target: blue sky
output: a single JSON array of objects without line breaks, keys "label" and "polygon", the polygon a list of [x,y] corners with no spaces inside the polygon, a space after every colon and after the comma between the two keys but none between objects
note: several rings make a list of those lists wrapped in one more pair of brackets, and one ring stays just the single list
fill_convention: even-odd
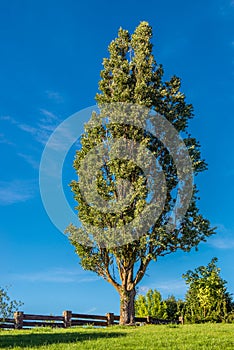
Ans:
[{"label": "blue sky", "polygon": [[[94,97],[98,87],[99,74],[102,67],[102,58],[107,56],[107,46],[116,35],[120,25],[132,32],[142,19],[148,21],[153,28],[154,52],[157,62],[163,64],[166,79],[175,74],[182,78],[182,91],[187,95],[187,101],[193,104],[196,116],[190,124],[190,130],[201,143],[202,153],[209,165],[209,170],[197,177],[201,199],[199,205],[203,214],[217,227],[217,235],[209,239],[206,244],[200,244],[198,252],[185,253],[179,252],[160,259],[151,265],[140,286],[141,291],[156,287],[165,298],[172,293],[179,298],[184,296],[186,287],[181,275],[188,270],[208,262],[217,255],[222,277],[228,281],[228,290],[234,294],[233,260],[234,248],[233,195],[234,191],[233,114],[234,90],[234,2],[230,0],[184,1],[126,1],[110,2],[106,0],[81,2],[68,0],[51,1],[14,1],[1,0],[0,5],[0,158],[1,162],[0,183],[0,231],[1,239],[0,286],[11,285],[10,296],[24,301],[23,311],[30,313],[44,313],[61,314],[63,310],[70,309],[76,312],[91,312],[96,313],[119,312],[119,300],[114,288],[94,274],[82,270],[72,247],[65,236],[55,228],[44,209],[40,195],[38,177],[40,160],[45,144],[55,127],[72,114],[95,103]],[[73,148],[66,159],[66,174],[64,178],[64,189],[69,202],[73,203],[68,184],[75,176],[72,168]]]}]

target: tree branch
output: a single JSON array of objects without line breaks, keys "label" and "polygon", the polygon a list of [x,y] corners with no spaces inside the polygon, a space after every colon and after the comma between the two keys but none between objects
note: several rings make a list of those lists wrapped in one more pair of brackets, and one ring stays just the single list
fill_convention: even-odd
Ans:
[{"label": "tree branch", "polygon": [[135,287],[141,280],[142,279],[149,264],[149,263],[152,259],[149,257],[147,257],[144,263],[142,259],[141,258],[141,263],[135,278],[133,282],[133,286]]},{"label": "tree branch", "polygon": [[105,255],[104,261],[105,259],[104,264],[105,270],[104,270],[107,281],[113,285],[118,292],[120,288],[121,287],[119,283],[117,283],[113,277],[112,277],[110,272],[109,269],[109,263],[110,261],[108,253],[106,249],[104,251],[104,257]]}]

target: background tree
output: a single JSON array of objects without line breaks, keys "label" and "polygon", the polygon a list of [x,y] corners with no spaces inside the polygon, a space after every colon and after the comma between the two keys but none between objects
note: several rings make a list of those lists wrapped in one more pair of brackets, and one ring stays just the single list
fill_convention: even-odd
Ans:
[{"label": "background tree", "polygon": [[[77,151],[74,166],[78,176],[78,181],[72,181],[71,186],[77,204],[78,215],[82,223],[81,229],[71,225],[65,230],[69,235],[70,241],[74,246],[83,268],[96,273],[114,286],[120,296],[120,324],[134,323],[134,302],[137,284],[141,281],[151,261],[180,249],[187,252],[213,233],[208,220],[204,219],[197,206],[197,190],[195,186],[189,208],[181,221],[177,222],[173,231],[169,233],[167,228],[168,218],[175,205],[178,181],[177,170],[172,158],[162,142],[150,133],[146,134],[140,130],[129,125],[107,124],[94,128],[86,128],[81,140],[81,148]],[[188,149],[193,165],[195,175],[206,169],[206,164],[201,158],[198,141],[187,132],[188,122],[193,116],[191,104],[186,103],[185,96],[180,90],[180,79],[174,75],[169,81],[163,81],[163,67],[157,64],[152,53],[152,29],[147,22],[141,22],[132,35],[126,30],[120,28],[117,38],[110,43],[109,48],[110,57],[103,60],[104,68],[101,72],[101,80],[99,84],[100,93],[95,96],[99,105],[118,102],[127,103],[133,103],[161,113],[172,124],[181,135]],[[159,218],[142,236],[132,242],[114,247],[103,247],[87,229],[88,225],[96,226],[106,232],[111,228],[123,226],[139,216],[148,200],[157,201],[148,195],[144,172],[131,162],[119,159],[112,160],[106,159],[98,177],[96,183],[99,195],[106,200],[117,201],[119,193],[118,179],[128,180],[133,186],[135,191],[131,199],[131,204],[120,213],[103,213],[95,207],[95,203],[87,203],[80,189],[79,175],[81,162],[92,148],[103,143],[105,147],[111,139],[122,137],[142,145],[150,150],[161,165],[167,182],[166,202]],[[86,242],[81,240],[82,236],[87,238]]]},{"label": "background tree", "polygon": [[168,318],[167,309],[167,305],[162,299],[160,292],[155,289],[156,290],[149,289],[144,297],[144,295],[138,295],[135,301],[135,310],[136,316],[140,317],[151,316],[155,318],[162,319],[166,319]]},{"label": "background tree", "polygon": [[9,296],[6,288],[0,288],[0,320],[5,320],[3,319],[12,317],[14,311],[18,311],[16,310],[23,305],[23,303],[19,301],[18,303],[16,300],[11,300],[11,298]]},{"label": "background tree", "polygon": [[185,319],[191,322],[220,321],[227,319],[229,313],[232,309],[232,302],[231,295],[227,291],[226,284],[227,282],[220,277],[220,268],[218,268],[216,264],[218,260],[217,258],[213,258],[207,266],[200,266],[193,271],[189,270],[183,277],[189,286],[189,288],[186,294],[185,305]]}]

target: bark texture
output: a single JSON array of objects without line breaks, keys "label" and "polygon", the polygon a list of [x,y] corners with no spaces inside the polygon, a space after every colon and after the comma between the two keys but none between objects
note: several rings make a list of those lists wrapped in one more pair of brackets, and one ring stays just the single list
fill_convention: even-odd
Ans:
[{"label": "bark texture", "polygon": [[120,325],[135,324],[135,311],[134,304],[136,292],[135,288],[131,289],[133,290],[127,291],[128,290],[122,291],[120,293]]}]

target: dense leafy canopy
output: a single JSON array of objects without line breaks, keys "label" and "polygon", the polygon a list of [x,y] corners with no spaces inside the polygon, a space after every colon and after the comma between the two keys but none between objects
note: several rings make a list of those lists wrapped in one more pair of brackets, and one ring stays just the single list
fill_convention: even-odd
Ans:
[{"label": "dense leafy canopy", "polygon": [[[125,305],[125,311],[133,307],[132,300],[130,308],[128,301],[135,298],[135,287],[142,279],[150,262],[161,256],[174,252],[178,249],[189,251],[213,233],[208,220],[200,214],[197,204],[198,198],[195,184],[189,207],[182,221],[177,222],[173,231],[168,232],[167,227],[168,218],[175,205],[178,188],[178,179],[176,166],[169,152],[158,138],[149,133],[145,134],[142,130],[131,125],[124,125],[120,123],[102,123],[92,128],[86,128],[81,140],[81,148],[77,151],[74,166],[78,176],[78,181],[72,181],[71,186],[77,204],[78,215],[82,223],[80,228],[70,225],[67,230],[71,242],[74,246],[84,269],[93,271],[112,284],[121,295],[121,306]],[[175,128],[182,138],[188,150],[192,163],[195,175],[206,169],[206,162],[201,158],[199,142],[188,133],[188,122],[193,116],[193,106],[185,101],[185,95],[180,91],[181,83],[179,77],[173,76],[169,81],[163,81],[163,70],[162,65],[158,64],[153,56],[151,39],[152,35],[152,29],[147,22],[141,22],[131,36],[127,30],[119,29],[118,37],[109,44],[109,58],[104,58],[99,87],[100,93],[95,96],[99,106],[105,106],[112,103],[130,103],[145,107],[164,116]],[[143,171],[134,163],[125,159],[112,159],[106,158],[97,176],[96,185],[98,193],[103,199],[115,202],[127,196],[126,188],[121,185],[120,179],[127,180],[134,188],[129,206],[123,208],[122,212],[102,212],[95,207],[95,202],[87,203],[80,188],[79,176],[81,172],[81,164],[93,148],[102,144],[106,147],[115,138],[123,138],[148,149],[152,152],[162,168],[166,179],[166,202],[161,214],[155,223],[139,238],[126,244],[109,247],[102,246],[95,238],[93,231],[88,229],[89,226],[101,228],[104,233],[123,226],[136,219],[143,210],[149,199],[156,203],[158,198],[150,197]],[[130,322],[130,317],[126,316],[124,323]],[[101,116],[93,114],[94,120]],[[135,316],[133,309],[131,321]]]},{"label": "dense leafy canopy", "polygon": [[9,297],[7,289],[1,288],[0,289],[0,319],[4,319],[7,318],[12,317],[14,311],[16,311],[19,307],[23,305],[23,303],[22,302],[18,302],[15,300],[11,300],[11,298]]},{"label": "dense leafy canopy", "polygon": [[220,273],[220,268],[218,268],[216,264],[218,260],[217,258],[213,258],[207,266],[200,266],[193,271],[189,270],[186,274],[182,275],[189,286],[186,296],[185,305],[185,316],[187,320],[192,322],[215,321],[225,321],[232,309],[232,302],[231,295],[227,292],[226,281],[221,278]]},{"label": "dense leafy canopy", "polygon": [[135,311],[137,317],[143,317],[150,316],[154,318],[161,319],[174,320],[178,320],[178,317],[182,315],[183,302],[182,300],[178,300],[172,295],[167,298],[168,299],[163,300],[160,292],[155,289],[149,289],[145,295],[140,294],[136,297],[135,304]]}]

